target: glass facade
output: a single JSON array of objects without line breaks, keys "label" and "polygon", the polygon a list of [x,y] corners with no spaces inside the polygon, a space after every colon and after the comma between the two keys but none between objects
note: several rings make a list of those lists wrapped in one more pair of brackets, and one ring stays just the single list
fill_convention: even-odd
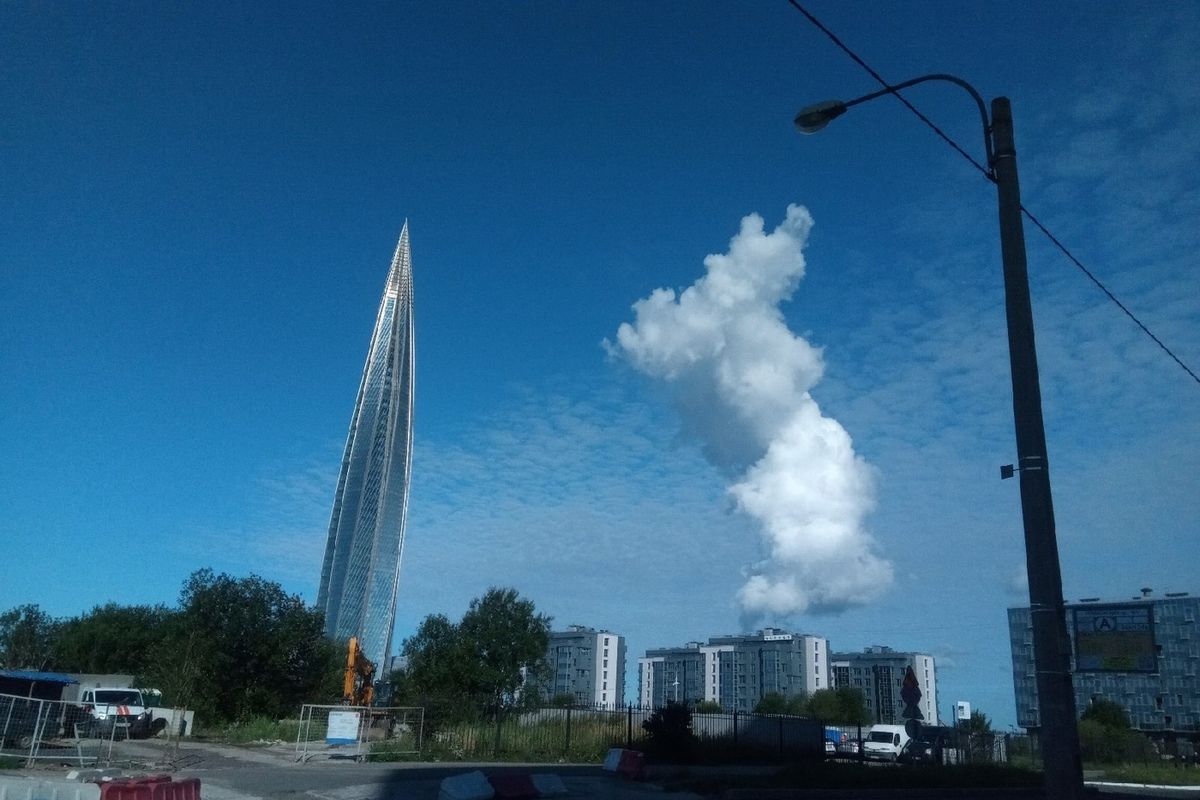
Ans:
[{"label": "glass facade", "polygon": [[325,614],[326,634],[339,640],[356,636],[368,659],[383,665],[390,654],[411,472],[414,369],[411,256],[406,222],[389,271],[351,421],[334,500],[316,605]]},{"label": "glass facade", "polygon": [[[1072,676],[1077,714],[1082,712],[1093,697],[1101,697],[1121,705],[1126,711],[1134,728],[1147,732],[1200,732],[1200,681],[1196,675],[1200,661],[1200,635],[1195,631],[1200,613],[1200,597],[1177,592],[1156,598],[1143,589],[1143,596],[1117,602],[1127,606],[1146,605],[1152,610],[1153,650],[1157,668],[1152,673],[1140,670],[1077,671],[1076,616],[1087,614],[1090,621],[1105,606],[1097,597],[1065,605],[1068,631],[1072,645]],[[1026,607],[1008,608],[1008,617],[1018,726],[1026,728],[1040,727],[1030,608]]]}]

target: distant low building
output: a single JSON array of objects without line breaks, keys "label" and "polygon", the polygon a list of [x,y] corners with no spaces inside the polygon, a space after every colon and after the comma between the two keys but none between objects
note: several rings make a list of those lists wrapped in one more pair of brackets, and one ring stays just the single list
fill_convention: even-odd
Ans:
[{"label": "distant low building", "polygon": [[564,631],[551,633],[547,658],[551,669],[549,678],[542,682],[541,690],[548,699],[569,694],[575,704],[607,708],[618,708],[625,704],[624,682],[625,678],[626,644],[623,635],[573,624]]},{"label": "distant low building", "polygon": [[[1089,597],[1065,606],[1067,627],[1071,645],[1071,670],[1077,713],[1082,713],[1093,698],[1103,698],[1124,707],[1134,728],[1146,732],[1200,732],[1200,684],[1197,679],[1197,668],[1200,664],[1200,634],[1196,631],[1200,610],[1200,597],[1181,592],[1155,597],[1150,589],[1143,589],[1141,595],[1127,600],[1103,600]],[[1030,607],[1016,607],[1008,609],[1017,723],[1025,729],[1038,730],[1040,726]]]},{"label": "distant low building", "polygon": [[645,708],[657,708],[673,702],[691,705],[706,699],[704,677],[707,673],[706,666],[711,663],[712,654],[699,642],[690,642],[680,647],[660,648],[647,650],[645,657],[639,659],[638,691],[639,705]]},{"label": "distant low building", "polygon": [[692,641],[681,647],[646,650],[645,658],[639,659],[639,704],[645,707],[660,707],[669,701],[693,704],[702,701],[715,702],[728,711],[752,711],[767,693],[778,693],[788,697],[808,694],[829,686],[828,643],[824,638],[807,634],[791,633],[774,628],[765,628],[753,634],[729,635],[711,637],[707,644]]},{"label": "distant low building", "polygon": [[907,669],[912,668],[922,695],[917,705],[926,723],[937,724],[937,685],[934,658],[928,654],[896,651],[889,647],[876,645],[859,652],[832,654],[830,658],[833,688],[848,686],[862,691],[867,709],[877,724],[900,724],[904,722],[905,705],[900,694]]}]

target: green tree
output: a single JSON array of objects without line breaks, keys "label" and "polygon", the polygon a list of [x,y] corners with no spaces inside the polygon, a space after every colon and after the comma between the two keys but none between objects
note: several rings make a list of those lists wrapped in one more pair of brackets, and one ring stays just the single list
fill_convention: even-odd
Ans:
[{"label": "green tree", "polygon": [[303,702],[332,700],[341,674],[343,655],[337,644],[324,637],[322,614],[306,607],[299,597],[286,594],[279,585],[253,575],[242,580],[204,568],[187,578],[180,596],[180,611],[170,617],[155,657],[151,676],[164,690],[167,702],[189,706],[207,723],[229,723],[257,716],[276,718],[295,712]]},{"label": "green tree", "polygon": [[1130,724],[1128,715],[1124,707],[1118,703],[1102,697],[1093,697],[1081,715],[1079,720],[1094,722],[1103,727],[1121,731],[1130,730]]},{"label": "green tree", "polygon": [[409,665],[401,682],[401,691],[407,702],[427,703],[434,699],[473,698],[498,706],[512,705],[525,682],[536,683],[537,677],[546,672],[545,658],[549,648],[550,617],[537,613],[532,602],[521,598],[515,590],[492,588],[482,597],[474,599],[458,625],[441,614],[426,617],[413,637],[405,640],[402,649]]},{"label": "green tree", "polygon": [[809,697],[804,711],[804,715],[833,724],[856,725],[868,725],[873,719],[865,705],[865,701],[861,690],[851,687],[840,687],[836,689],[822,689],[815,692]]},{"label": "green tree", "polygon": [[473,696],[479,692],[479,682],[457,626],[442,614],[425,617],[414,635],[403,642],[402,651],[407,663],[399,682],[399,694],[411,702],[419,703],[434,697],[447,698]]},{"label": "green tree", "polygon": [[969,719],[964,722],[961,727],[966,730],[969,734],[992,734],[993,730],[991,722],[987,715],[978,710],[973,710]]},{"label": "green tree", "polygon": [[568,692],[561,692],[550,698],[548,702],[549,706],[555,708],[572,708],[575,704],[575,696]]},{"label": "green tree", "polygon": [[27,604],[12,608],[0,615],[0,668],[13,669],[47,670],[55,667],[54,649],[61,624],[42,611],[36,604]]},{"label": "green tree", "polygon": [[151,671],[153,653],[159,648],[166,634],[169,620],[175,612],[163,606],[121,606],[112,603],[96,607],[87,614],[62,622],[54,649],[57,667],[63,671],[86,673],[123,673],[141,677]]},{"label": "green tree", "polygon": [[533,603],[520,597],[515,589],[490,588],[483,596],[472,601],[459,626],[463,644],[476,663],[481,688],[499,704],[509,703],[527,679],[533,682],[546,671],[545,660],[549,649],[550,617],[537,613]]},{"label": "green tree", "polygon": [[704,700],[696,703],[694,707],[693,712],[697,714],[718,714],[723,712],[724,710],[718,702],[709,700]]},{"label": "green tree", "polygon": [[760,699],[751,712],[758,714],[784,714],[788,713],[788,699],[783,693],[771,691],[764,694]]}]

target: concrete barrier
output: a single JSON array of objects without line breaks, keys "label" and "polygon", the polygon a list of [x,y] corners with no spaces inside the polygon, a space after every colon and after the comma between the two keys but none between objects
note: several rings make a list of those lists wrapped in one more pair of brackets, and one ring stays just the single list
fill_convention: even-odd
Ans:
[{"label": "concrete barrier", "polygon": [[646,776],[644,754],[638,751],[614,748],[608,751],[603,767],[607,771],[611,771],[633,780],[644,780]]},{"label": "concrete barrier", "polygon": [[529,798],[536,798],[540,796],[538,790],[529,774],[504,774],[489,776],[488,781],[494,791],[494,796],[500,800],[525,800]]},{"label": "concrete barrier", "polygon": [[26,776],[14,776],[0,775],[0,800],[101,800],[101,790],[99,785],[61,779],[37,779]]},{"label": "concrete barrier", "polygon": [[531,777],[534,784],[538,791],[538,797],[548,797],[559,796],[567,794],[567,790],[561,778],[556,774],[542,773],[544,774],[533,774]]},{"label": "concrete barrier", "polygon": [[491,800],[496,792],[483,773],[478,771],[447,777],[441,783],[439,793],[439,800]]}]

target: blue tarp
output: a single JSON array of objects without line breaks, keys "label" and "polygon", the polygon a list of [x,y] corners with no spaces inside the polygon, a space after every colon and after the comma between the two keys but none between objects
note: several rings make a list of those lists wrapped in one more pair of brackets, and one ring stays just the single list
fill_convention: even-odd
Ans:
[{"label": "blue tarp", "polygon": [[0,678],[6,678],[36,682],[56,683],[65,684],[74,684],[79,682],[76,679],[66,674],[49,672],[21,670],[0,670]]}]

